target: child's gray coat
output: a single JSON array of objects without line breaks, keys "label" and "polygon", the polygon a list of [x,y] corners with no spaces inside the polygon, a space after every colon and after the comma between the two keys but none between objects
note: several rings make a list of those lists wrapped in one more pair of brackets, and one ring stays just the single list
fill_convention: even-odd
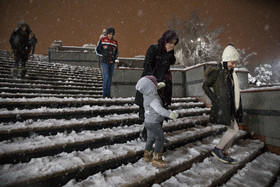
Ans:
[{"label": "child's gray coat", "polygon": [[162,105],[162,102],[157,92],[157,87],[151,80],[146,77],[142,77],[137,83],[136,86],[136,90],[137,90],[143,94],[144,101],[143,103],[145,111],[145,122],[152,123],[161,123],[164,119],[164,117],[169,117],[170,115],[170,111],[166,110]]}]

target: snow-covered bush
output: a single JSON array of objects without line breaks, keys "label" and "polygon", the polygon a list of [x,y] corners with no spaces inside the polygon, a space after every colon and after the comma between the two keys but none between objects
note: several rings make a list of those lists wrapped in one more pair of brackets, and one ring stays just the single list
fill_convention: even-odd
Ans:
[{"label": "snow-covered bush", "polygon": [[256,81],[261,82],[258,84],[267,84],[271,83],[272,73],[272,66],[269,64],[260,64],[260,65],[256,67],[254,71],[256,75]]},{"label": "snow-covered bush", "polygon": [[205,62],[212,61],[220,61],[222,49],[218,41],[218,35],[223,31],[222,27],[211,30],[209,26],[212,20],[208,18],[206,19],[201,19],[198,11],[193,11],[195,12],[191,12],[190,17],[186,20],[181,21],[180,19],[174,16],[169,23],[167,23],[168,28],[173,30],[177,33],[180,40],[176,48],[176,56],[177,60],[176,63],[189,66]]}]

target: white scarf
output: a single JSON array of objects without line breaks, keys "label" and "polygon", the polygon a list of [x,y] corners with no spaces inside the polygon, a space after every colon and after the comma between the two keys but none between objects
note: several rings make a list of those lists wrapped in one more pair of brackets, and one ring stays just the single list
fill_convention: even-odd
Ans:
[{"label": "white scarf", "polygon": [[235,106],[236,110],[238,110],[240,105],[240,90],[239,85],[238,78],[235,71],[233,71],[232,76],[233,74],[234,88]]}]

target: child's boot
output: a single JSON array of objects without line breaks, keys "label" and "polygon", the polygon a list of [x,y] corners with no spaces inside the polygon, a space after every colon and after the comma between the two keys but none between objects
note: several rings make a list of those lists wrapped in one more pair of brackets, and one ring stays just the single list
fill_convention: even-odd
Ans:
[{"label": "child's boot", "polygon": [[153,152],[153,150],[149,151],[148,150],[144,150],[144,161],[147,162],[152,162]]},{"label": "child's boot", "polygon": [[21,79],[24,79],[26,74],[27,70],[26,68],[22,68],[20,71],[20,75]]},{"label": "child's boot", "polygon": [[18,73],[19,69],[17,68],[13,68],[11,69],[11,73],[13,77],[14,78],[18,78]]},{"label": "child's boot", "polygon": [[162,168],[166,168],[167,166],[167,165],[162,159],[162,153],[158,153],[154,152],[153,154],[152,165],[155,167]]}]

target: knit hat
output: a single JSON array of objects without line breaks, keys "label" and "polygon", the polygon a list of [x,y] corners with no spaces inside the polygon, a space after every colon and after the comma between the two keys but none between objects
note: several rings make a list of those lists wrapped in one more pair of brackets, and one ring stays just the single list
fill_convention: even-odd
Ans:
[{"label": "knit hat", "polygon": [[157,83],[156,77],[152,75],[148,76],[144,76],[147,78],[151,80],[156,86],[156,88],[158,84]]},{"label": "knit hat", "polygon": [[107,30],[107,35],[111,33],[114,35],[115,35],[115,29],[113,27],[109,27]]},{"label": "knit hat", "polygon": [[[225,49],[224,50],[222,56],[222,65],[226,65],[227,64],[223,62],[234,61],[239,61],[239,54],[238,52],[232,43],[229,43]],[[238,110],[240,106],[240,90],[238,78],[235,71],[233,69],[232,76],[233,74],[234,88],[234,95],[235,105],[235,109]]]},{"label": "knit hat", "polygon": [[235,47],[234,48],[233,44],[229,43],[231,44],[226,45],[228,46],[224,49],[222,56],[222,62],[235,61],[239,61],[239,54]]}]

